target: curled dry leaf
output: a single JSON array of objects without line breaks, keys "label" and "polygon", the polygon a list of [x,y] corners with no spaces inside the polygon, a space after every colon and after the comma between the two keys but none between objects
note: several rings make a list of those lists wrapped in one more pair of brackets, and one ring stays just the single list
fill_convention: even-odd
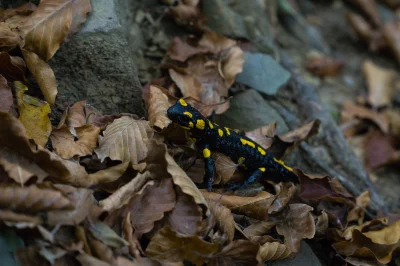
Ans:
[{"label": "curled dry leaf", "polygon": [[319,235],[325,235],[326,231],[327,231],[329,223],[329,219],[328,214],[324,211],[322,211],[320,215],[317,217],[316,228],[316,234]]},{"label": "curled dry leaf", "polygon": [[5,21],[15,16],[28,16],[36,9],[36,5],[30,2],[29,2],[15,8],[9,8],[5,10],[3,11],[5,12],[0,12],[0,21]]},{"label": "curled dry leaf", "polygon": [[164,217],[165,213],[170,211],[174,208],[176,201],[176,197],[173,185],[171,179],[163,179],[160,181],[150,181],[142,190],[132,197],[126,206],[127,210],[132,213],[131,216],[131,221],[132,225],[135,229],[135,235],[140,236],[151,231],[153,228],[155,222],[160,220]]},{"label": "curled dry leaf", "polygon": [[[224,184],[230,181],[233,176],[234,175],[236,170],[238,169],[239,165],[235,163],[227,156],[221,153],[216,152],[212,152],[212,157],[215,163],[216,174],[215,177],[214,184],[218,184],[220,183]],[[204,168],[204,162],[202,162],[203,164],[203,170]],[[204,170],[202,173],[203,177],[204,175]]]},{"label": "curled dry leaf", "polygon": [[189,58],[194,55],[201,53],[205,53],[209,51],[209,47],[199,46],[194,46],[190,45],[186,42],[188,41],[184,42],[178,37],[174,37],[171,42],[167,50],[167,54],[171,59],[176,60],[182,62],[184,62]]},{"label": "curled dry leaf", "polygon": [[[176,204],[172,212],[168,216],[168,223],[172,230],[182,235],[187,236],[193,236],[198,235],[200,230],[201,230],[202,212],[201,208],[196,203],[191,196],[184,193],[177,187],[177,196]],[[211,213],[212,213],[211,205],[209,206]]]},{"label": "curled dry leaf", "polygon": [[367,60],[362,64],[362,69],[367,81],[368,91],[368,101],[373,107],[377,108],[389,105],[391,103],[394,91],[393,89],[393,85],[397,75],[396,71],[389,69],[385,69],[375,64],[371,60]]},{"label": "curled dry leaf", "polygon": [[228,243],[232,241],[233,241],[235,230],[235,222],[230,209],[227,208],[218,202],[210,200],[207,200],[212,215],[213,215],[217,222],[218,227],[221,231],[215,234],[214,234],[212,242],[216,243],[215,242],[223,244],[226,242]]},{"label": "curled dry leaf", "polygon": [[237,240],[232,242],[223,248],[219,253],[215,254],[207,265],[217,266],[218,265],[238,265],[236,266],[243,265],[259,265],[260,261],[258,259],[257,254],[259,250],[259,245],[252,243],[247,240]]},{"label": "curled dry leaf", "polygon": [[22,58],[15,56],[11,56],[6,52],[0,52],[0,73],[8,82],[19,81],[23,82],[27,81],[25,76],[27,71],[25,62]]},{"label": "curled dry leaf", "polygon": [[131,181],[120,188],[107,198],[101,201],[100,201],[99,205],[103,210],[111,212],[121,207],[127,203],[134,194],[140,191],[150,178],[150,173],[147,171],[143,173],[138,173]]},{"label": "curled dry leaf", "polygon": [[92,174],[89,174],[90,178],[93,180],[93,184],[106,183],[112,182],[118,180],[128,168],[129,164],[129,162],[125,162],[114,166],[109,167],[103,170],[98,171]]},{"label": "curled dry leaf", "polygon": [[49,115],[51,111],[49,104],[38,99],[24,94],[24,90],[25,91],[29,89],[20,82],[15,82],[16,91],[18,106],[20,114],[19,119],[25,127],[28,137],[34,140],[36,144],[41,145],[43,148],[47,142],[51,132],[52,128],[50,120]]},{"label": "curled dry leaf", "polygon": [[13,103],[13,98],[11,90],[12,89],[8,86],[7,81],[4,77],[0,75],[0,112],[7,112],[9,111],[11,106]]},{"label": "curled dry leaf", "polygon": [[189,97],[199,101],[201,100],[201,96],[202,90],[203,90],[202,85],[197,78],[191,75],[180,73],[172,69],[169,69],[169,74],[171,78],[176,84],[180,89],[184,97]]},{"label": "curled dry leaf", "polygon": [[249,217],[261,220],[267,219],[268,215],[268,209],[276,197],[276,196],[265,191],[260,191],[256,196],[252,197],[244,197],[228,195],[222,195],[215,193],[202,190],[201,192],[207,200],[216,201],[220,202],[221,204],[230,209],[233,213],[245,215]]},{"label": "curled dry leaf", "polygon": [[182,236],[173,231],[168,227],[164,227],[154,235],[145,251],[148,257],[156,260],[170,262],[180,262],[185,259],[196,265],[203,265],[211,256],[219,251],[219,246],[214,243],[210,243],[203,240],[197,236],[192,236],[188,237]]},{"label": "curled dry leaf", "polygon": [[358,221],[359,224],[361,224],[364,219],[364,212],[363,208],[366,208],[368,205],[371,198],[369,191],[365,191],[356,198],[356,206],[352,209],[350,210],[347,218],[348,222],[354,221]]},{"label": "curled dry leaf", "polygon": [[153,136],[153,131],[150,127],[148,121],[140,120],[136,120],[130,117],[124,116],[115,120],[109,125],[103,133],[104,134],[104,138],[100,140],[99,147],[95,149],[95,151],[101,161],[108,157],[114,160],[125,162],[129,161],[132,165],[137,164],[141,161],[146,158],[148,150],[144,140]]},{"label": "curled dry leaf", "polygon": [[111,266],[111,264],[96,258],[87,254],[80,254],[75,257],[78,260],[82,266]]},{"label": "curled dry leaf", "polygon": [[63,115],[63,119],[58,126],[59,129],[65,123],[69,128],[71,132],[74,136],[76,135],[74,127],[75,128],[81,127],[87,124],[92,124],[101,117],[100,113],[97,109],[90,105],[85,102],[87,101],[79,101],[74,104],[70,107],[66,109]]},{"label": "curled dry leaf", "polygon": [[276,185],[275,186],[276,194],[276,198],[268,210],[268,213],[272,214],[280,211],[286,206],[291,199],[294,194],[295,194],[296,190],[296,188],[294,184],[289,182],[290,183],[280,183]]},{"label": "curled dry leaf", "polygon": [[94,237],[102,242],[107,245],[114,248],[121,248],[130,244],[125,240],[119,236],[108,226],[104,223],[99,221],[95,221],[95,222],[89,224],[89,230]]},{"label": "curled dry leaf", "polygon": [[155,130],[159,132],[166,128],[172,121],[166,116],[167,110],[170,106],[168,99],[168,96],[163,93],[158,87],[154,86],[150,86],[149,100],[147,109],[148,113],[148,117],[150,124]]},{"label": "curled dry leaf", "polygon": [[375,26],[379,26],[381,25],[381,21],[379,13],[377,9],[376,3],[375,0],[346,0],[346,2],[348,2],[354,5],[362,11],[374,25]]},{"label": "curled dry leaf", "polygon": [[285,243],[291,252],[298,252],[300,249],[300,241],[305,238],[310,239],[314,237],[315,231],[315,226],[313,217],[310,212],[314,209],[312,207],[305,204],[299,204],[291,204],[283,211],[278,215],[276,229],[279,235],[283,235],[285,239]]},{"label": "curled dry leaf", "polygon": [[257,255],[260,259],[261,262],[278,260],[280,259],[284,259],[289,257],[294,254],[293,253],[285,244],[282,244],[278,242],[267,242],[260,247]]},{"label": "curled dry leaf", "polygon": [[255,221],[249,226],[244,229],[243,232],[247,238],[251,239],[255,237],[262,236],[266,235],[271,229],[275,227],[276,223],[275,221]]},{"label": "curled dry leaf", "polygon": [[244,58],[244,54],[242,49],[237,46],[233,46],[235,47],[230,48],[226,56],[221,59],[218,63],[218,69],[221,76],[225,81],[225,84],[228,88],[234,83],[236,75],[242,72],[243,70]]},{"label": "curled dry leaf", "polygon": [[23,48],[37,54],[43,60],[48,61],[58,49],[69,33],[77,30],[78,25],[86,20],[86,13],[91,11],[90,1],[86,0],[46,0],[40,2],[40,3],[34,12],[28,17],[20,22],[17,26],[24,33],[25,44]]},{"label": "curled dry leaf", "polygon": [[195,1],[178,1],[177,5],[169,8],[169,13],[174,19],[177,24],[185,26],[194,26],[196,22],[200,19],[200,11],[198,5],[199,1],[197,0],[193,0]]},{"label": "curled dry leaf", "polygon": [[128,241],[129,245],[129,253],[137,259],[140,258],[140,253],[144,253],[138,240],[134,234],[133,235],[133,230],[131,222],[131,212],[129,212],[123,221],[122,229],[123,231],[123,237]]},{"label": "curled dry leaf", "polygon": [[341,69],[342,69],[344,65],[344,61],[332,58],[324,57],[312,57],[307,61],[305,66],[308,71],[315,75],[319,77],[334,76],[338,75]]},{"label": "curled dry leaf", "polygon": [[88,238],[90,246],[94,256],[95,256],[101,260],[111,264],[112,265],[114,264],[115,260],[112,249],[102,242],[92,237],[90,237]]},{"label": "curled dry leaf", "polygon": [[56,79],[53,71],[49,65],[44,61],[39,58],[35,53],[22,49],[22,52],[27,66],[29,70],[35,78],[40,87],[41,91],[43,94],[45,99],[50,105],[54,105],[57,93],[58,92],[57,87]]},{"label": "curled dry leaf", "polygon": [[56,152],[60,156],[65,159],[69,159],[75,156],[82,156],[91,155],[94,149],[97,145],[97,138],[100,132],[100,128],[93,125],[85,125],[81,127],[75,129],[77,135],[77,139],[72,135],[67,126],[63,125],[61,128],[53,130],[50,137],[52,142],[53,147]]},{"label": "curled dry leaf", "polygon": [[73,207],[69,199],[64,196],[58,191],[51,190],[47,189],[41,189],[35,186],[23,187],[13,187],[0,187],[0,208],[10,208],[11,210],[27,212],[37,212],[53,210],[66,209],[72,209]]},{"label": "curled dry leaf", "polygon": [[256,129],[245,133],[245,135],[260,145],[265,149],[266,149],[270,148],[274,140],[274,139],[276,132],[277,124],[278,123],[274,122],[270,124]]},{"label": "curled dry leaf", "polygon": [[396,138],[391,136],[385,135],[380,132],[374,132],[369,135],[365,140],[364,144],[365,156],[365,161],[367,168],[372,169],[384,166],[390,164],[396,164],[400,159],[400,154],[396,146]]},{"label": "curled dry leaf", "polygon": [[18,228],[24,228],[28,227],[32,228],[37,226],[41,224],[43,222],[41,218],[36,216],[30,216],[23,214],[16,213],[12,211],[8,210],[0,210],[0,220],[7,224],[9,226],[14,226]]},{"label": "curled dry leaf", "polygon": [[16,30],[11,28],[10,24],[4,22],[0,22],[0,51],[9,51],[13,49],[19,45],[23,44],[24,39],[20,36],[20,32]]},{"label": "curled dry leaf", "polygon": [[396,58],[398,63],[400,63],[400,24],[397,20],[391,23],[386,23],[383,27],[383,36],[392,52]]},{"label": "curled dry leaf", "polygon": [[353,238],[353,233],[356,229],[357,230],[361,232],[367,232],[372,230],[376,230],[378,228],[382,228],[386,225],[388,225],[388,221],[387,217],[382,217],[384,218],[380,218],[368,221],[360,225],[353,225],[348,227],[344,230],[340,230],[336,229],[336,231],[340,237],[346,240],[352,240]]}]

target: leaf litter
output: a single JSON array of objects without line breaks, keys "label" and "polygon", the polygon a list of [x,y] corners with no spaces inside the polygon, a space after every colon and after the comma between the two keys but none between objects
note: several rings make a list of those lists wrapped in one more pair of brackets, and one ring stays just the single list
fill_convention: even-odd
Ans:
[{"label": "leaf litter", "polygon": [[[178,24],[202,32],[198,37],[173,38],[166,53],[167,59],[161,66],[166,75],[143,87],[143,96],[148,116],[141,120],[134,114],[103,114],[83,100],[67,107],[58,125],[52,125],[49,116],[56,100],[57,90],[54,74],[47,62],[86,18],[86,14],[91,11],[90,2],[85,0],[41,1],[37,7],[30,3],[17,8],[1,11],[0,38],[0,124],[0,221],[11,230],[32,235],[21,234],[26,246],[17,251],[16,256],[21,265],[41,264],[94,265],[183,265],[185,260],[197,265],[261,265],[265,262],[295,257],[303,239],[325,238],[336,252],[351,262],[367,260],[377,263],[390,263],[400,250],[399,221],[390,222],[385,218],[370,219],[365,211],[371,198],[368,191],[356,198],[348,193],[337,180],[327,176],[314,176],[295,168],[300,184],[263,182],[263,190],[227,192],[223,184],[249,176],[224,154],[213,153],[216,169],[215,189],[211,192],[199,189],[196,183],[201,183],[204,166],[194,150],[192,142],[182,129],[176,128],[166,115],[166,110],[183,96],[204,115],[221,114],[229,108],[229,90],[238,74],[243,70],[244,53],[238,41],[219,34],[205,27],[198,1],[163,1],[169,5],[168,13]],[[358,120],[381,133],[371,135],[366,147],[373,150],[376,142],[390,150],[389,156],[370,156],[367,161],[371,168],[399,161],[398,147],[388,138],[398,133],[395,117],[382,107],[389,106],[397,74],[366,61],[363,66],[369,93],[364,103],[348,103],[343,110],[343,121]],[[292,131],[277,136],[276,122],[244,133],[279,158],[288,154],[303,141],[318,134],[320,120],[314,120]],[[381,33],[372,27],[382,23],[376,12],[357,1],[348,1],[363,9],[367,19],[351,14],[348,19],[358,35],[374,50],[389,46],[398,53],[388,33],[395,25],[385,25]],[[343,66],[343,61],[321,57],[308,62],[307,68],[316,75],[322,77],[337,75]],[[29,95],[28,74],[35,79],[41,90],[44,101]],[[9,55],[13,49],[21,49],[22,57]],[[18,112],[10,112],[13,105],[18,107]],[[36,35],[43,29],[46,35]],[[57,31],[46,31],[50,27]]]}]

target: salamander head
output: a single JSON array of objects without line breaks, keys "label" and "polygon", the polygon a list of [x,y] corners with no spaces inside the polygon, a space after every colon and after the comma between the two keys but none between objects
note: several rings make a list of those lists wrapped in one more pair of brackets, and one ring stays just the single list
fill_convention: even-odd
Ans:
[{"label": "salamander head", "polygon": [[196,124],[198,120],[204,119],[200,113],[186,102],[185,100],[181,99],[179,99],[176,104],[172,106],[167,110],[167,114],[168,118],[172,120],[175,123],[184,128],[189,130],[196,127]]}]

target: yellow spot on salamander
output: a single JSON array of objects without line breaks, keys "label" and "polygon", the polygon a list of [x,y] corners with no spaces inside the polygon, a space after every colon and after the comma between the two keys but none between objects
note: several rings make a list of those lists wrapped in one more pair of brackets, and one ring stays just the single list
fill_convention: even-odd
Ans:
[{"label": "yellow spot on salamander", "polygon": [[204,120],[200,119],[198,119],[196,123],[196,127],[199,129],[204,130],[205,126],[205,124]]},{"label": "yellow spot on salamander", "polygon": [[259,168],[260,171],[265,172],[267,170],[263,167]]},{"label": "yellow spot on salamander", "polygon": [[225,127],[225,129],[227,133],[227,135],[230,135],[231,134],[229,130],[229,128]]},{"label": "yellow spot on salamander", "polygon": [[223,135],[223,131],[220,129],[218,129],[218,133],[221,138]]},{"label": "yellow spot on salamander", "polygon": [[194,126],[193,122],[189,121],[189,126],[188,124],[189,128],[193,128]]},{"label": "yellow spot on salamander", "polygon": [[260,147],[257,148],[260,153],[260,154],[265,155],[266,155],[266,151]]},{"label": "yellow spot on salamander", "polygon": [[214,126],[211,121],[208,121],[209,125],[209,126],[212,130],[214,127]]},{"label": "yellow spot on salamander", "polygon": [[205,158],[209,158],[211,156],[211,152],[208,148],[204,148],[206,149],[203,149],[203,157]]},{"label": "yellow spot on salamander", "polygon": [[182,114],[189,116],[188,117],[192,118],[193,116],[190,112],[186,111]]},{"label": "yellow spot on salamander", "polygon": [[240,164],[242,164],[245,160],[245,158],[243,157],[239,157],[238,162]]},{"label": "yellow spot on salamander", "polygon": [[275,158],[273,158],[275,162],[279,163],[280,164],[289,171],[291,172],[294,170],[290,167],[286,166],[284,162],[281,160],[279,160]]},{"label": "yellow spot on salamander", "polygon": [[179,103],[183,106],[187,106],[188,105],[185,100],[181,99],[179,99]]},{"label": "yellow spot on salamander", "polygon": [[255,144],[253,142],[249,141],[247,141],[247,145],[253,148],[255,148]]},{"label": "yellow spot on salamander", "polygon": [[244,145],[246,145],[247,141],[247,140],[240,138],[241,143]]}]

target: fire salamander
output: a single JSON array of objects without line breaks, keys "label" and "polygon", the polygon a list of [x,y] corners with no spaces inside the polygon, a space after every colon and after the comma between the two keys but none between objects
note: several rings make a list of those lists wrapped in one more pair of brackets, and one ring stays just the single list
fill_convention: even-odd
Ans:
[{"label": "fire salamander", "polygon": [[244,187],[254,182],[263,176],[268,175],[268,179],[278,181],[293,181],[297,179],[291,168],[285,165],[282,161],[275,158],[267,151],[259,145],[245,136],[239,134],[233,130],[226,127],[222,127],[210,121],[203,116],[183,99],[179,99],[176,104],[170,107],[167,112],[168,117],[176,124],[189,131],[189,134],[196,145],[202,152],[205,164],[205,176],[204,181],[208,191],[211,191],[215,172],[215,165],[211,155],[211,151],[216,151],[229,156],[231,160],[252,173],[250,177],[243,182],[230,185],[227,189],[232,190]]}]

